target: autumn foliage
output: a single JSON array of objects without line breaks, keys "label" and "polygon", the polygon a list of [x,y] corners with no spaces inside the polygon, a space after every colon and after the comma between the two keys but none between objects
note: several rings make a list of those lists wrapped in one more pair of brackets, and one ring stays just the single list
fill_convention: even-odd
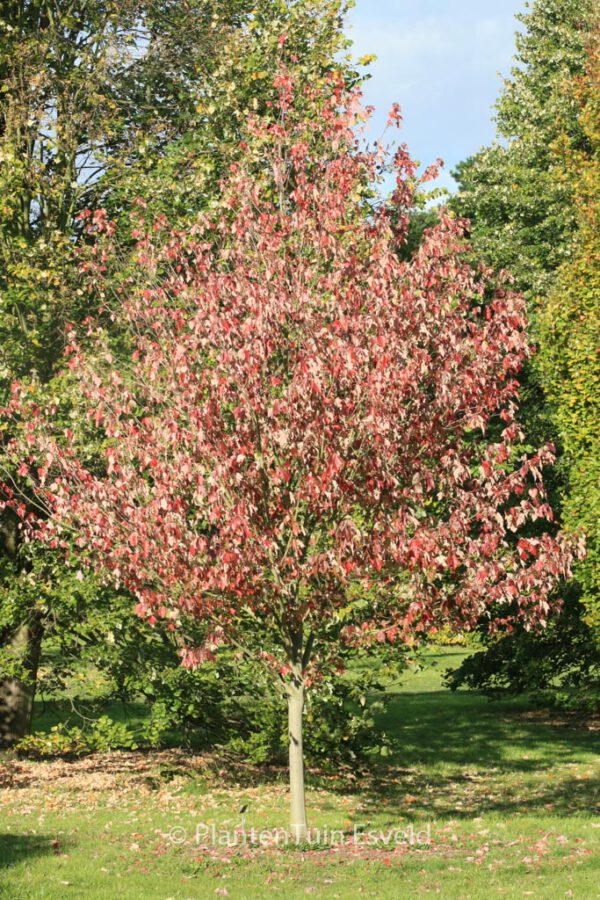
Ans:
[{"label": "autumn foliage", "polygon": [[[516,541],[510,536],[527,522],[553,519],[541,485],[541,467],[553,460],[550,447],[528,458],[519,452],[516,375],[528,353],[523,302],[505,286],[486,299],[490,273],[474,271],[464,260],[464,222],[445,215],[410,262],[398,262],[395,248],[407,229],[406,213],[394,230],[386,204],[365,215],[363,202],[384,153],[361,151],[352,129],[359,109],[336,87],[311,99],[321,114],[313,119],[293,117],[293,83],[284,73],[279,79],[278,116],[251,124],[259,144],[233,169],[223,189],[223,208],[215,219],[202,219],[186,234],[169,232],[166,221],[139,237],[137,262],[153,286],[124,288],[122,310],[135,344],[131,371],[101,376],[112,360],[101,324],[89,327],[96,351],[86,353],[74,333],[67,353],[96,427],[108,437],[105,471],[90,471],[49,432],[43,410],[29,410],[22,475],[42,451],[38,493],[53,514],[42,530],[47,540],[60,541],[64,528],[77,530],[79,547],[138,596],[140,613],[176,619],[175,610],[207,619],[224,636],[249,604],[257,615],[277,616],[286,635],[299,629],[320,631],[350,603],[352,584],[372,593],[371,625],[386,625],[388,639],[449,621],[467,627],[489,614],[503,624],[519,616],[543,623],[548,611],[548,592],[569,565],[563,543],[544,533]],[[415,167],[402,147],[393,161],[399,183],[391,203],[407,211],[413,199]],[[474,438],[499,421],[504,424],[496,440],[483,448]],[[22,412],[27,402],[15,384],[11,412]],[[110,225],[97,213],[93,225],[110,234]],[[350,639],[357,631],[351,618],[343,633]]]},{"label": "autumn foliage", "polygon": [[[100,212],[87,221],[101,236],[89,268],[91,282],[106,293],[106,315],[118,316],[131,338],[131,359],[117,363],[102,317],[69,338],[68,365],[88,409],[89,423],[106,443],[102,467],[80,459],[72,435],[53,433],[50,410],[28,408],[27,395],[15,384],[9,414],[28,421],[12,450],[36,485],[37,502],[48,510],[37,536],[53,545],[74,541],[80,556],[136,595],[139,614],[184,634],[189,618],[207,623],[204,644],[181,649],[185,665],[198,665],[227,640],[244,644],[244,628],[261,623],[278,635],[280,655],[269,646],[269,658],[282,675],[305,681],[344,643],[407,640],[445,624],[470,629],[484,617],[496,628],[521,620],[536,626],[547,619],[552,589],[569,571],[571,549],[545,528],[552,518],[542,485],[542,468],[553,460],[551,447],[525,456],[517,418],[517,376],[529,352],[524,305],[505,279],[466,263],[465,222],[444,213],[410,261],[397,254],[421,180],[404,146],[389,158],[381,145],[365,150],[354,128],[364,117],[357,98],[333,78],[323,89],[301,88],[282,70],[269,116],[251,121],[240,157],[223,185],[221,205],[182,234],[160,219],[147,228],[140,205],[136,264],[119,286],[111,311],[111,272],[117,266],[110,225]],[[394,172],[397,186],[389,202],[379,201],[373,187],[386,169]]]}]

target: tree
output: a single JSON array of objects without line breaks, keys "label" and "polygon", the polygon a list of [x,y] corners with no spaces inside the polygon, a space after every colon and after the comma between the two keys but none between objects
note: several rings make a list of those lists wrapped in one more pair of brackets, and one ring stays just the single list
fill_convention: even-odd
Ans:
[{"label": "tree", "polygon": [[563,450],[561,465],[565,473],[565,489],[562,507],[565,526],[572,530],[581,529],[587,535],[588,557],[577,566],[575,573],[582,590],[582,599],[589,623],[594,629],[596,642],[600,644],[600,551],[598,531],[598,514],[600,510],[600,375],[597,340],[600,329],[600,241],[599,237],[600,129],[598,36],[600,32],[596,24],[595,36],[588,60],[587,73],[574,84],[574,92],[579,102],[580,125],[587,139],[587,149],[565,155],[564,180],[571,184],[574,193],[578,227],[569,259],[559,270],[555,285],[540,312],[540,371]]},{"label": "tree", "polygon": [[594,6],[592,0],[535,0],[527,5],[527,12],[517,16],[524,28],[516,34],[516,64],[496,103],[497,141],[459,165],[456,174],[460,190],[450,204],[456,213],[471,219],[476,250],[493,268],[510,270],[515,278],[517,289],[524,292],[534,313],[533,301],[548,292],[556,270],[568,256],[576,224],[576,212],[572,182],[558,176],[557,169],[563,169],[565,153],[584,149],[588,143],[579,119],[579,107],[573,91],[574,79],[584,74]]},{"label": "tree", "polygon": [[[348,56],[343,57],[341,52],[351,44],[344,32],[345,15],[353,0],[240,0],[232,6],[237,12],[236,27],[225,28],[227,5],[221,2],[217,47],[209,70],[201,69],[192,77],[188,90],[190,95],[184,123],[176,137],[167,144],[156,128],[157,137],[144,132],[144,149],[129,168],[126,181],[102,203],[113,218],[129,210],[136,197],[142,196],[148,205],[149,222],[163,212],[173,222],[185,223],[214,200],[216,189],[229,164],[238,156],[242,130],[249,116],[262,112],[271,98],[273,81],[281,56],[280,35],[286,34],[285,48],[288,58],[295,56],[298,75],[316,85],[332,71],[342,72],[347,85],[354,85],[362,78]],[[121,238],[127,242],[126,228]]]},{"label": "tree", "polygon": [[[128,177],[128,170],[144,148],[142,141],[159,132],[164,145],[180,132],[193,101],[190,95],[192,74],[209,72],[222,34],[232,27],[231,15],[216,28],[211,20],[214,4],[187,4],[179,11],[174,3],[101,0],[13,0],[4,4],[0,16],[0,192],[0,396],[5,398],[15,377],[53,386],[52,394],[61,391],[55,377],[58,364],[62,364],[65,322],[78,321],[90,311],[78,274],[77,247],[82,237],[76,216],[88,204],[98,204]],[[12,538],[12,520],[5,516],[0,521],[0,570],[2,577],[2,603],[0,611],[1,680],[0,685],[0,744],[11,743],[28,730],[43,636],[50,621],[69,626],[70,597],[78,592],[70,574],[51,553],[28,555]],[[175,33],[181,49],[174,47]]]},{"label": "tree", "polygon": [[[597,379],[592,336],[596,325],[597,287],[593,261],[592,228],[584,228],[584,207],[593,193],[582,189],[577,170],[584,160],[594,160],[594,136],[582,108],[581,83],[589,78],[589,57],[597,43],[597,5],[591,0],[535,0],[519,18],[524,30],[516,35],[516,64],[496,104],[499,140],[460,165],[457,172],[460,190],[450,204],[457,213],[471,218],[474,253],[496,268],[509,268],[527,299],[532,339],[539,345],[539,352],[521,373],[522,417],[530,438],[539,443],[550,441],[557,446],[558,464],[547,488],[559,521],[588,537],[588,559],[577,566],[570,599],[554,628],[556,643],[563,637],[562,660],[580,654],[584,641],[577,637],[588,629],[587,646],[599,640],[592,609],[598,607],[597,586],[596,523],[598,514],[597,471],[594,461],[597,451],[594,399]],[[514,647],[514,661],[529,655],[536,636],[513,634],[504,648],[490,653],[489,666],[494,667],[497,653],[508,657]],[[582,671],[592,671],[586,662],[590,652],[581,657]],[[570,678],[571,662],[561,670]],[[547,651],[544,637],[538,653]]]},{"label": "tree", "polygon": [[21,377],[33,369],[41,380],[48,380],[62,355],[64,322],[74,318],[81,295],[77,295],[73,247],[80,235],[76,217],[82,208],[101,205],[107,194],[130,176],[128,170],[147,149],[153,137],[157,150],[178,136],[193,112],[198,75],[209,77],[219,45],[237,18],[227,3],[177,4],[155,0],[128,0],[118,3],[108,0],[60,2],[56,0],[10,0],[0,19],[2,87],[0,98],[0,177],[3,187],[0,236],[3,366],[2,388],[7,388],[15,374]]},{"label": "tree", "polygon": [[[7,399],[12,379],[29,380],[34,391],[57,398],[66,425],[72,418],[75,405],[60,376],[67,322],[79,322],[93,312],[93,299],[79,273],[80,254],[87,238],[78,216],[84,208],[105,206],[117,221],[138,194],[152,197],[152,215],[167,211],[173,221],[182,221],[213,201],[219,178],[238,149],[240,127],[249,109],[262,109],[273,87],[268,83],[281,52],[276,39],[286,30],[290,53],[302,52],[307,76],[315,80],[334,65],[334,58],[344,44],[341,27],[345,4],[339,0],[256,0],[193,0],[183,3],[166,0],[12,0],[1,7],[0,24],[0,398]],[[0,521],[0,743],[12,743],[28,729],[43,639],[59,638],[62,648],[93,640],[94,610],[81,600],[98,596],[97,584],[78,584],[60,556],[15,544],[14,522],[8,513]],[[124,267],[132,244],[125,227],[120,253]],[[124,609],[128,599],[116,597],[114,610]],[[45,659],[56,669],[54,653]],[[105,646],[98,632],[98,647]]]},{"label": "tree", "polygon": [[[325,88],[300,87],[282,67],[272,110],[250,121],[245,148],[223,184],[220,208],[185,231],[170,228],[164,218],[138,233],[138,269],[120,284],[117,305],[111,306],[102,278],[115,229],[101,212],[86,218],[102,238],[89,274],[105,298],[107,319],[120,315],[131,346],[131,367],[116,368],[107,327],[100,318],[70,338],[68,367],[88,408],[89,423],[105,440],[105,466],[96,468],[78,455],[73,433],[52,431],[52,407],[42,410],[17,383],[7,413],[23,421],[23,431],[7,447],[48,516],[36,521],[14,495],[10,503],[39,540],[74,553],[73,566],[88,563],[138,596],[138,615],[181,635],[183,665],[194,667],[213,657],[219,645],[232,643],[244,650],[247,632],[273,633],[277,647],[261,652],[288,698],[291,829],[299,841],[306,837],[303,752],[303,709],[306,688],[317,684],[322,667],[339,661],[341,646],[409,641],[444,624],[473,629],[483,616],[498,628],[520,621],[539,626],[548,618],[550,589],[570,570],[571,549],[543,529],[550,516],[540,471],[552,458],[550,447],[524,456],[517,421],[517,375],[528,353],[524,302],[504,285],[489,293],[490,271],[472,269],[465,259],[464,222],[444,213],[408,261],[396,252],[407,234],[418,178],[405,146],[387,163],[383,149],[361,149],[353,128],[363,117],[357,96],[333,75]],[[372,187],[386,166],[396,173],[397,185],[390,202],[379,203]],[[204,641],[185,646],[187,621],[204,626]],[[474,436],[499,422],[498,438],[484,446]],[[529,522],[529,536],[515,536]]]},{"label": "tree", "polygon": [[[496,102],[497,140],[458,166],[456,174],[460,189],[449,205],[457,214],[471,219],[474,258],[485,260],[493,269],[511,271],[516,289],[523,292],[527,301],[532,340],[538,341],[538,309],[554,283],[557,269],[569,257],[578,220],[572,180],[564,177],[564,159],[572,152],[580,152],[587,147],[587,138],[579,120],[579,105],[573,89],[575,79],[584,73],[594,5],[592,0],[533,0],[517,18],[524,28],[515,35],[516,49],[515,64]],[[530,438],[536,443],[558,443],[558,436],[546,402],[543,383],[534,358],[521,374],[523,420]],[[549,484],[554,505],[559,504],[560,484]]]}]

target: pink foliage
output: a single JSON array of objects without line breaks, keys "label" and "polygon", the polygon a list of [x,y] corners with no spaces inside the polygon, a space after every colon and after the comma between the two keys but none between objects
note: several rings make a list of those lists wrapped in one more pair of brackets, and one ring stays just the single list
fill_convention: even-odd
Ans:
[{"label": "pink foliage", "polygon": [[[568,575],[572,552],[563,539],[540,527],[553,518],[542,485],[542,468],[553,460],[551,447],[527,457],[519,448],[524,438],[517,422],[518,374],[528,354],[524,300],[510,290],[508,280],[467,264],[464,223],[444,211],[412,260],[401,261],[397,247],[404,239],[419,177],[405,147],[391,160],[398,183],[391,203],[373,203],[370,188],[385,162],[382,149],[361,149],[352,126],[362,117],[356,98],[333,81],[325,91],[301,91],[284,70],[277,79],[278,100],[269,119],[253,120],[239,159],[224,184],[221,208],[182,234],[161,220],[149,229],[138,223],[137,274],[122,287],[120,318],[135,344],[131,364],[117,371],[111,363],[108,338],[99,321],[71,337],[68,363],[87,403],[90,421],[108,439],[103,472],[80,462],[72,438],[53,436],[44,410],[31,410],[17,385],[9,413],[30,416],[25,435],[13,448],[24,467],[41,458],[49,476],[38,480],[38,498],[52,512],[38,535],[56,546],[73,531],[81,554],[138,597],[140,614],[178,624],[182,615],[204,620],[211,631],[203,648],[184,651],[184,664],[195,666],[235,634],[248,613],[277,627],[289,647],[297,635],[314,635],[321,653],[325,642],[403,641],[445,624],[470,629],[484,616],[496,627],[546,621],[550,595],[560,578]],[[89,269],[97,288],[110,265],[113,229],[101,213],[88,218],[103,240]],[[401,121],[396,106],[390,121]]]}]

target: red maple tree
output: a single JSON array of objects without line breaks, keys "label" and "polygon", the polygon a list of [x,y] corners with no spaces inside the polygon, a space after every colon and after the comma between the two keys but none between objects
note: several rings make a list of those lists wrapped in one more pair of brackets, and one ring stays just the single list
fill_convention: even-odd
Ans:
[{"label": "red maple tree", "polygon": [[[205,642],[182,650],[184,665],[198,665],[229,640],[242,644],[250,621],[276,632],[280,648],[265,653],[285,683],[289,706],[291,825],[299,840],[306,835],[302,741],[304,689],[320,662],[345,642],[402,641],[444,625],[472,628],[485,617],[493,627],[545,622],[552,588],[569,572],[571,549],[543,527],[553,517],[543,492],[541,469],[553,460],[550,447],[526,457],[517,420],[517,375],[528,353],[524,301],[483,267],[476,270],[466,261],[465,223],[444,212],[410,260],[399,254],[421,180],[404,146],[388,157],[380,145],[365,150],[354,129],[362,114],[357,97],[334,78],[320,91],[300,87],[282,70],[272,111],[248,124],[248,140],[224,184],[221,206],[182,234],[161,221],[137,232],[137,272],[120,286],[118,316],[134,347],[130,364],[116,368],[101,320],[89,324],[87,335],[71,335],[69,365],[89,408],[89,421],[106,440],[106,464],[99,469],[81,461],[70,431],[56,438],[43,409],[30,410],[25,435],[13,445],[50,516],[38,528],[38,537],[57,546],[72,532],[82,556],[136,595],[140,615],[182,630],[187,617],[207,624]],[[90,270],[97,284],[111,255],[111,227],[100,211],[89,222],[106,237]],[[392,169],[397,185],[389,201],[378,201],[373,185]],[[15,384],[10,414],[27,411],[26,394]],[[515,535],[529,522],[526,538]]]}]

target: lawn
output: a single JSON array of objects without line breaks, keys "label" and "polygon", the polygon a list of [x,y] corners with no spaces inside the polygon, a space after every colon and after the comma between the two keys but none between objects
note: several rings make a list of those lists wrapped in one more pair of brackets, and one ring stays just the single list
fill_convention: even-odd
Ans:
[{"label": "lawn", "polygon": [[[221,758],[178,751],[98,754],[74,762],[6,760],[1,768],[0,805],[0,896],[8,898],[177,898],[355,897],[404,898],[436,894],[446,898],[532,897],[547,900],[561,897],[600,898],[600,849],[599,734],[590,724],[565,721],[516,701],[494,704],[467,690],[452,694],[442,688],[440,675],[463,651],[449,647],[430,656],[433,667],[408,675],[402,685],[389,688],[379,726],[398,737],[403,751],[368,774],[309,775],[310,827],[321,830],[321,842],[306,847],[254,846],[247,836],[287,825],[287,803],[284,773],[231,765]],[[206,836],[214,825],[217,840],[237,831],[238,846],[213,845]],[[242,814],[247,839],[241,834]]]}]

